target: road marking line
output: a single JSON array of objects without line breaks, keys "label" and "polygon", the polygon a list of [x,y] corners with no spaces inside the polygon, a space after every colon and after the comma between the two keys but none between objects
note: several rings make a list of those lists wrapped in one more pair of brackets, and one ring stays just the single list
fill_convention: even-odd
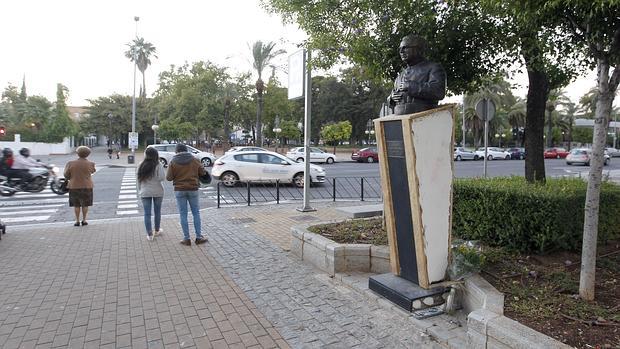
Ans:
[{"label": "road marking line", "polygon": [[137,203],[137,200],[120,200],[119,199],[118,204],[122,204]]},{"label": "road marking line", "polygon": [[[31,203],[36,200],[23,200],[23,198],[19,198],[18,200],[5,201],[2,206],[10,206],[23,205],[26,203],[30,204]],[[66,203],[68,202],[68,198],[66,195],[64,198],[54,199],[43,199],[35,201],[38,203],[57,203],[61,202]]]},{"label": "road marking line", "polygon": [[116,207],[119,209],[133,208],[137,208],[138,206],[138,204],[120,204]]},{"label": "road marking line", "polygon": [[[54,193],[50,190],[52,189],[45,189],[40,192],[39,192],[35,194],[39,194]],[[22,196],[20,195],[27,195],[32,194],[34,193],[26,192],[18,192],[14,195]]]},{"label": "road marking line", "polygon": [[51,217],[49,216],[31,216],[27,217],[23,217],[9,218],[4,218],[3,221],[5,223],[27,222],[30,221],[42,221],[47,220]]},{"label": "road marking line", "polygon": [[136,199],[137,197],[137,195],[119,195],[119,199]]},{"label": "road marking line", "polygon": [[124,215],[137,214],[140,212],[137,210],[131,210],[127,211],[117,211],[116,214],[119,215]]},{"label": "road marking line", "polygon": [[20,195],[16,197],[19,197],[21,199],[33,198],[50,197],[54,197],[59,195],[52,193],[51,194],[25,193],[30,195]]},{"label": "road marking line", "polygon": [[35,206],[38,208],[48,208],[64,206],[65,205],[59,204],[54,204],[52,205],[20,205],[4,206],[0,206],[0,211],[5,211],[22,209]]},{"label": "road marking line", "polygon": [[121,189],[120,194],[125,194],[136,193],[136,190],[134,189],[132,190],[122,190]]},{"label": "road marking line", "polygon": [[53,213],[58,211],[58,209],[38,210],[39,209],[36,210],[20,211],[0,212],[0,216],[18,215],[21,214],[30,214],[34,212],[39,213]]}]

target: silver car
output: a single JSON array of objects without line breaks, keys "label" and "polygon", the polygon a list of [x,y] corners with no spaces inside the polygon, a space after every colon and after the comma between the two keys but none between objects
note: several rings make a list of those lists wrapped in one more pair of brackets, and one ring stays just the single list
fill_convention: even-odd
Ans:
[{"label": "silver car", "polygon": [[[572,149],[566,158],[566,165],[579,164],[589,166],[591,160],[592,154],[592,150],[587,148],[579,148],[575,149]],[[604,166],[608,165],[610,161],[610,157],[606,152],[604,155]]]},{"label": "silver car", "polygon": [[[166,168],[173,157],[176,153],[176,144],[156,144],[147,146],[154,148],[158,151],[160,159],[160,163]],[[205,152],[192,147],[187,144],[188,151],[197,159],[202,163],[203,167],[208,167],[212,165],[216,158],[214,154],[209,152]]]},{"label": "silver car", "polygon": [[466,160],[477,160],[480,158],[477,154],[462,147],[455,147],[454,150],[453,156],[453,160],[457,161]]}]

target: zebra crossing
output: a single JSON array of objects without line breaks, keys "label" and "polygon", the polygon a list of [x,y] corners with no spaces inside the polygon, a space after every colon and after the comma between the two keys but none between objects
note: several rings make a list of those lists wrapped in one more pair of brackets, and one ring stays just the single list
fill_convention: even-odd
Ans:
[{"label": "zebra crossing", "polygon": [[138,204],[137,194],[136,179],[136,173],[134,168],[126,168],[121,183],[121,188],[119,193],[116,214],[121,216],[126,215],[133,215],[139,213]]},{"label": "zebra crossing", "polygon": [[67,195],[61,196],[54,193],[48,188],[38,193],[33,193],[19,192],[8,199],[0,202],[0,219],[4,223],[25,223],[47,221],[62,207],[67,205]]}]

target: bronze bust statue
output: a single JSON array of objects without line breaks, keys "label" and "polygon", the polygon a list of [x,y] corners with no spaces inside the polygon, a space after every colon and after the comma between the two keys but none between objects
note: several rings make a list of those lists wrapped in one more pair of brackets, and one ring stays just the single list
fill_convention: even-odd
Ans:
[{"label": "bronze bust statue", "polygon": [[399,73],[395,81],[393,90],[388,98],[388,105],[392,114],[402,115],[414,113],[435,108],[438,106],[438,101],[445,97],[446,83],[446,75],[445,71],[441,65],[437,63],[428,61],[424,56],[427,44],[423,38],[413,35],[408,35],[402,39],[399,49],[399,53],[402,60],[406,63],[406,67]]}]

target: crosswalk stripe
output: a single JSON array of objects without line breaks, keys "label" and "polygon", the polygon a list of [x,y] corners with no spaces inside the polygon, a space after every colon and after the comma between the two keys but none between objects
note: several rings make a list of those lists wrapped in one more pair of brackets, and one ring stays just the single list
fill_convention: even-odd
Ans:
[{"label": "crosswalk stripe", "polygon": [[133,208],[137,208],[138,206],[138,204],[120,204],[116,207],[120,209]]},{"label": "crosswalk stripe", "polygon": [[0,216],[6,216],[22,214],[29,214],[34,212],[39,213],[53,213],[58,211],[58,209],[47,209],[41,210],[38,209],[34,210],[20,211],[0,212]]},{"label": "crosswalk stripe", "polygon": [[[40,192],[36,193],[37,194],[41,194],[52,193],[54,192],[50,189],[45,189]],[[16,196],[29,195],[34,193],[26,192],[18,192],[15,194]]]},{"label": "crosswalk stripe", "polygon": [[51,217],[49,215],[47,216],[33,216],[25,217],[5,218],[1,220],[5,223],[7,223],[26,222],[31,221],[42,221],[47,220]]},{"label": "crosswalk stripe", "polygon": [[17,210],[26,208],[36,206],[37,210],[39,208],[45,208],[60,207],[65,205],[59,204],[52,204],[50,205],[22,205],[4,206],[0,206],[0,211],[4,211]]},{"label": "crosswalk stripe", "polygon": [[124,215],[137,214],[140,212],[137,210],[130,210],[126,211],[117,211],[116,214],[119,215]]},{"label": "crosswalk stripe", "polygon": [[120,194],[125,194],[136,193],[136,190],[134,189],[130,190],[122,190],[121,189]]},{"label": "crosswalk stripe", "polygon": [[58,196],[58,194],[52,193],[48,194],[28,193],[26,193],[31,195],[21,195],[14,197],[17,198],[21,199],[30,198],[35,198],[50,197],[54,197]]},{"label": "crosswalk stripe", "polygon": [[137,195],[119,195],[119,199],[133,199],[137,198]]},{"label": "crosswalk stripe", "polygon": [[[24,200],[27,198],[21,198],[18,200],[10,201],[6,201],[1,204],[0,207],[9,206],[16,206],[23,205],[23,203],[27,202],[29,203],[35,201],[33,200]],[[57,199],[44,199],[38,200],[35,202],[43,204],[48,203],[66,203],[68,202],[68,198],[69,197],[65,196]]]}]

